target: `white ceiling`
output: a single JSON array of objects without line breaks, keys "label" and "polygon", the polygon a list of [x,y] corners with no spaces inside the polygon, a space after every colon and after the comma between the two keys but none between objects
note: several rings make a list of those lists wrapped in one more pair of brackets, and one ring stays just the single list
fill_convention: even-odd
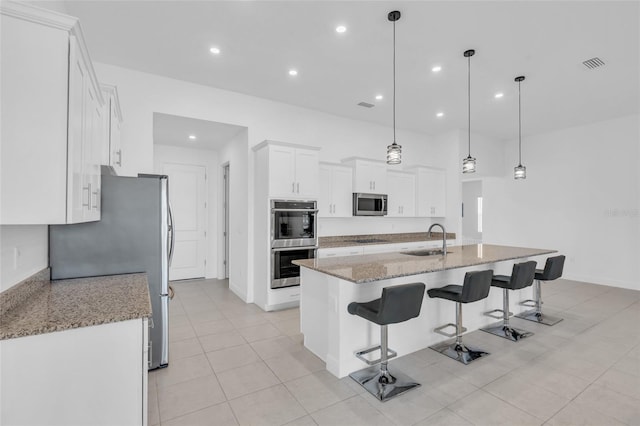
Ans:
[{"label": "white ceiling", "polygon": [[[239,126],[172,115],[160,113],[153,113],[153,140],[155,144],[201,149],[218,150],[225,144],[247,128]],[[190,135],[196,136],[196,140],[189,139]]]},{"label": "white ceiling", "polygon": [[[502,139],[517,137],[517,75],[526,75],[522,88],[523,134],[528,135],[639,112],[640,72],[639,1],[479,1],[448,1],[133,1],[64,1],[66,12],[80,18],[93,60],[289,103],[356,119],[392,125],[392,26],[386,14],[395,8],[404,14],[397,24],[397,127],[435,134],[467,126],[467,63],[462,54],[467,48],[477,50],[472,60],[472,131]],[[601,58],[607,66],[589,71],[580,62],[595,57]],[[208,52],[211,45],[219,46],[223,53],[215,57]],[[368,110],[355,105],[363,100],[377,105]],[[347,26],[347,33],[337,34],[334,28],[341,23]],[[286,72],[294,66],[300,74],[292,79]],[[431,73],[433,65],[442,65],[441,73]],[[493,98],[498,90],[506,94],[500,101]],[[379,103],[373,99],[378,92],[386,97]],[[444,118],[435,118],[438,111],[445,112]]]}]

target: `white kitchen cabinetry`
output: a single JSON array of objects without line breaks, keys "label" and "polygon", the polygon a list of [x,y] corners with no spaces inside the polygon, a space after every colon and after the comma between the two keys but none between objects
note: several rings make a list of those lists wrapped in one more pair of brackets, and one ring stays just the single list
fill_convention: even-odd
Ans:
[{"label": "white kitchen cabinetry", "polygon": [[354,168],[353,181],[353,191],[358,193],[388,194],[387,177],[387,166],[385,162],[352,157],[342,160],[343,163]]},{"label": "white kitchen cabinetry", "polygon": [[121,125],[123,120],[117,88],[116,86],[101,84],[101,88],[105,101],[105,116],[106,140],[102,147],[101,164],[109,166],[116,174],[120,174],[122,167]]},{"label": "white kitchen cabinetry", "polygon": [[148,320],[144,318],[4,340],[0,341],[2,372],[1,390],[2,406],[0,425],[147,425],[147,372]]},{"label": "white kitchen cabinetry", "polygon": [[415,167],[408,169],[416,174],[416,199],[417,207],[416,216],[423,217],[445,217],[446,213],[446,170],[426,167]]},{"label": "white kitchen cabinetry", "polygon": [[273,198],[298,199],[316,199],[318,195],[319,159],[318,148],[268,141],[266,141],[254,147],[254,150],[267,149],[268,155],[268,166],[269,196]]},{"label": "white kitchen cabinetry", "polygon": [[299,199],[316,199],[318,195],[318,154],[319,148],[269,141],[265,141],[255,146],[253,150],[267,149],[269,196],[273,198]]},{"label": "white kitchen cabinetry", "polygon": [[2,71],[0,85],[2,154],[0,171],[1,195],[0,224],[60,224],[100,220],[100,145],[104,142],[103,113],[103,102],[77,19],[20,3],[4,2],[0,5],[1,51]]},{"label": "white kitchen cabinetry", "polygon": [[415,179],[415,175],[411,173],[394,171],[387,171],[387,181],[389,190],[388,197],[388,212],[387,216],[392,217],[415,217],[415,211],[416,190]]},{"label": "white kitchen cabinetry", "polygon": [[319,176],[318,217],[352,217],[352,181],[353,169],[350,167],[325,163],[320,163]]},{"label": "white kitchen cabinetry", "polygon": [[349,247],[344,247],[328,248],[318,249],[317,253],[317,257],[320,258],[341,257],[345,256],[362,255],[363,253],[363,246],[353,246]]}]

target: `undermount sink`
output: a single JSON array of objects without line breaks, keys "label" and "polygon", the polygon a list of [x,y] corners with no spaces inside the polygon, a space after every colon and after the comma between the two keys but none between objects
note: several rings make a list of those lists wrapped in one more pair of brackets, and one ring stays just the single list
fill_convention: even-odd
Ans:
[{"label": "undermount sink", "polygon": [[[443,250],[441,249],[430,249],[428,250],[420,250],[412,251],[402,252],[400,253],[406,255],[419,256],[428,256],[443,255]],[[445,252],[448,253],[452,253],[449,251]]]}]

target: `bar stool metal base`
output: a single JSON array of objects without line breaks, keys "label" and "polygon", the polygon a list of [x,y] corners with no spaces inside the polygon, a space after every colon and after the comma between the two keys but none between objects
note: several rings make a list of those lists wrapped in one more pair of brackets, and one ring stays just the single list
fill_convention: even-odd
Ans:
[{"label": "bar stool metal base", "polygon": [[505,326],[501,321],[501,323],[481,329],[481,330],[506,339],[516,342],[522,339],[533,335],[534,333],[524,330],[509,326]]},{"label": "bar stool metal base", "polygon": [[547,325],[552,326],[559,322],[563,320],[563,318],[556,317],[538,312],[536,310],[527,311],[516,315],[516,317],[527,320]]},{"label": "bar stool metal base", "polygon": [[469,347],[462,343],[458,343],[454,340],[447,340],[449,341],[442,342],[432,346],[430,348],[466,365],[482,357],[489,355],[489,353],[477,348]]},{"label": "bar stool metal base", "polygon": [[374,367],[370,367],[354,372],[349,375],[352,379],[356,381],[362,386],[371,394],[379,400],[385,402],[394,397],[402,394],[421,385],[402,373],[397,371],[392,374],[388,371],[382,371],[379,366]]}]

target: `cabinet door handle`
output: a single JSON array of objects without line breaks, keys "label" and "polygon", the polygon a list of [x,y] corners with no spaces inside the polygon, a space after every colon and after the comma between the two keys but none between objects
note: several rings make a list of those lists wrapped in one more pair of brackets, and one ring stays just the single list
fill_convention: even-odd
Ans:
[{"label": "cabinet door handle", "polygon": [[82,202],[82,206],[88,208],[88,210],[91,210],[91,183],[87,183],[89,184],[85,187],[83,187],[83,191],[86,190],[87,192],[87,203]]},{"label": "cabinet door handle", "polygon": [[120,148],[117,152],[118,156],[118,161],[115,163],[119,166],[122,166],[122,151]]},{"label": "cabinet door handle", "polygon": [[99,196],[100,190],[99,188],[91,194],[95,195],[96,199],[95,203],[92,207],[92,208],[97,210],[99,205]]},{"label": "cabinet door handle", "polygon": [[377,189],[376,188],[376,183],[377,182],[373,181],[373,190]]},{"label": "cabinet door handle", "polygon": [[299,181],[296,186],[297,186],[297,189],[296,191],[299,195],[299,190],[300,186]]},{"label": "cabinet door handle", "polygon": [[295,182],[292,182],[292,193],[295,193]]}]

